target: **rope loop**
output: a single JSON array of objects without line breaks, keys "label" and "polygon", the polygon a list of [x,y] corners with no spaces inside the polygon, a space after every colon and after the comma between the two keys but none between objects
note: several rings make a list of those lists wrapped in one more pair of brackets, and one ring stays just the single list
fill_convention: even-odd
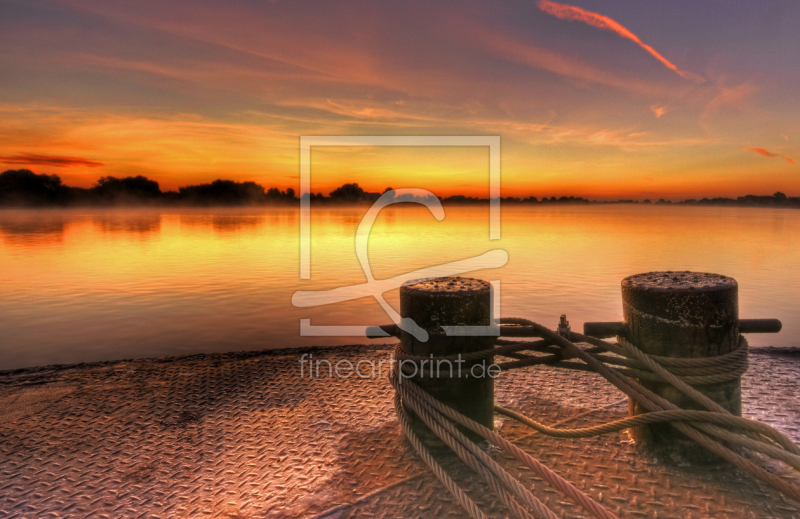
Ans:
[{"label": "rope loop", "polygon": [[[800,472],[800,448],[773,427],[734,415],[694,387],[740,379],[748,368],[748,343],[741,335],[737,349],[723,355],[706,358],[677,358],[647,355],[624,337],[617,337],[616,344],[573,332],[564,337],[530,320],[519,318],[500,319],[501,337],[538,338],[532,341],[497,339],[494,348],[458,355],[420,357],[406,354],[398,343],[390,380],[396,392],[396,411],[405,434],[420,456],[471,517],[483,519],[485,515],[434,459],[427,447],[411,427],[407,414],[410,409],[470,467],[483,477],[505,505],[519,517],[529,517],[528,509],[537,517],[556,518],[554,514],[515,479],[465,437],[454,425],[460,425],[491,442],[535,471],[544,479],[595,517],[602,519],[618,519],[616,515],[495,432],[486,428],[433,397],[413,381],[418,377],[450,378],[434,368],[434,363],[461,361],[469,364],[498,356],[514,360],[497,364],[503,371],[537,365],[594,372],[600,375],[647,411],[643,414],[590,427],[575,429],[551,427],[497,404],[494,411],[516,420],[542,434],[562,438],[583,438],[655,423],[670,423],[681,433],[759,480],[800,502],[800,487],[757,464],[730,447],[746,449],[773,457]],[[671,385],[707,410],[703,411],[682,409],[641,385],[642,379]]]}]

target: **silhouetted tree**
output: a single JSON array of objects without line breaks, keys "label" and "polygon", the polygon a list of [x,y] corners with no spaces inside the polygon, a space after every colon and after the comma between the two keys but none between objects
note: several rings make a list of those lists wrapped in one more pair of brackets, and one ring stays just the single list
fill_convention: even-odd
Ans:
[{"label": "silhouetted tree", "polygon": [[364,200],[365,191],[356,183],[347,183],[337,188],[329,194],[330,198],[335,200],[352,202]]},{"label": "silhouetted tree", "polygon": [[[95,186],[89,189],[65,186],[57,175],[36,174],[26,169],[0,172],[0,205],[11,206],[34,205],[57,205],[136,204],[233,205],[284,204],[297,202],[297,195],[293,187],[282,191],[274,187],[267,190],[255,182],[239,182],[218,179],[210,183],[183,187],[176,191],[161,192],[158,182],[142,176],[119,178],[111,176],[101,177]],[[682,205],[735,206],[765,206],[800,207],[800,197],[789,197],[780,191],[771,195],[745,195],[736,199],[719,197],[687,200],[674,203]],[[347,183],[333,190],[328,198],[321,193],[303,195],[317,203],[336,202],[352,203],[373,202],[380,197],[380,193],[366,192],[356,183]],[[542,197],[541,202],[535,197],[522,198],[508,197],[501,199],[507,203],[554,203],[579,204],[600,203],[631,204],[640,202],[632,200],[621,200],[604,202],[590,201],[581,197],[568,196],[554,197]],[[487,199],[455,195],[439,199],[448,203],[486,203]],[[422,202],[427,197],[418,197],[409,193],[395,198],[395,202]],[[670,204],[674,202],[659,198],[656,204]],[[388,186],[382,193],[393,191]],[[652,203],[649,199],[641,202],[647,204]]]},{"label": "silhouetted tree", "polygon": [[8,170],[0,174],[0,204],[7,205],[43,205],[66,202],[67,187],[63,186],[60,178],[56,175],[36,174],[26,169]]},{"label": "silhouetted tree", "polygon": [[292,202],[298,200],[295,196],[295,192],[293,188],[288,188],[285,192],[273,187],[266,191],[266,195],[265,195],[269,202],[273,203],[276,202]]},{"label": "silhouetted tree", "polygon": [[331,200],[337,202],[344,202],[348,203],[357,202],[373,202],[380,198],[381,194],[376,192],[366,192],[356,183],[347,183],[337,188],[329,194]]},{"label": "silhouetted tree", "polygon": [[162,195],[158,182],[140,175],[135,177],[118,178],[111,176],[101,177],[96,186],[91,189],[95,194],[107,200],[116,202],[123,201],[152,200]]},{"label": "silhouetted tree", "polygon": [[208,184],[203,184],[183,187],[179,188],[179,198],[182,202],[201,205],[253,205],[265,202],[266,195],[263,186],[250,181],[246,182],[239,182],[218,179]]}]

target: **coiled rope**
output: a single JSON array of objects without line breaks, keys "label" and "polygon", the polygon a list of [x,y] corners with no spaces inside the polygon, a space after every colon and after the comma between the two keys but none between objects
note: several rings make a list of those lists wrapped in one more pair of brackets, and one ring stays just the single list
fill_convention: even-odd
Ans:
[{"label": "coiled rope", "polygon": [[[586,428],[553,428],[500,405],[495,405],[495,411],[546,435],[560,438],[582,438],[615,432],[633,427],[657,423],[671,423],[678,431],[752,476],[800,502],[800,488],[739,454],[730,446],[761,453],[800,471],[800,448],[784,435],[770,426],[732,414],[692,386],[710,384],[738,379],[747,369],[747,342],[742,336],[736,350],[721,356],[697,359],[663,357],[647,355],[623,337],[617,337],[617,344],[571,332],[569,339],[525,318],[501,319],[501,337],[540,338],[534,341],[513,341],[498,339],[494,348],[477,352],[433,358],[439,360],[474,362],[501,356],[516,360],[497,364],[504,370],[540,365],[596,372],[645,409],[647,413]],[[414,376],[433,377],[433,362],[427,368],[421,361],[430,361],[431,357],[421,357],[405,354],[398,345],[390,380],[395,390],[395,408],[404,434],[422,459],[471,517],[482,519],[486,516],[434,458],[429,449],[411,427],[407,409],[412,411],[467,465],[480,475],[510,511],[521,518],[535,517],[552,519],[558,516],[454,426],[460,425],[484,438],[521,462],[593,516],[602,519],[619,519],[616,515],[585,493],[501,436],[436,399],[414,382]],[[642,386],[636,379],[656,381],[670,385],[704,407],[706,411],[682,409]],[[587,343],[589,347],[581,348],[575,343]]]}]

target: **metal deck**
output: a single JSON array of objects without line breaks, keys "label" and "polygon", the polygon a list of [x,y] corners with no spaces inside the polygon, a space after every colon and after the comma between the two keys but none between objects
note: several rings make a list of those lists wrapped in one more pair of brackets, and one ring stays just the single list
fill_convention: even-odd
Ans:
[{"label": "metal deck", "polygon": [[[299,355],[309,350],[276,350],[238,354],[203,355],[43,368],[0,373],[0,517],[227,517],[231,518],[462,517],[464,513],[408,446],[394,416],[392,390],[386,379],[318,379],[300,378]],[[666,465],[645,455],[621,433],[580,440],[551,440],[505,419],[496,423],[507,437],[624,518],[800,518],[800,505],[726,466],[705,469]],[[532,368],[503,374],[496,384],[496,401],[551,424],[583,425],[625,416],[628,407],[622,395],[596,375],[548,368]],[[752,353],[750,370],[743,380],[745,415],[776,426],[796,442],[800,440],[800,353],[763,349]],[[515,461],[495,452],[494,456],[561,517],[584,517],[582,511]],[[494,517],[506,517],[506,511],[479,480],[456,460],[443,458],[475,501]],[[314,359],[389,359],[388,346],[356,346],[313,351]]]}]

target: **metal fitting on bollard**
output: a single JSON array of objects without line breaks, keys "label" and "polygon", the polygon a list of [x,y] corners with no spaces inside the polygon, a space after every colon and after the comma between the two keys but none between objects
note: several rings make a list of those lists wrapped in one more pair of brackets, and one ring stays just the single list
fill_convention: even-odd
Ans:
[{"label": "metal fitting on bollard", "polygon": [[[612,321],[610,322],[588,322],[584,323],[584,330],[583,334],[589,336],[600,339],[611,338],[620,335],[627,336],[627,329],[625,323],[621,321]],[[782,324],[780,320],[776,319],[739,319],[739,333],[743,334],[760,333],[779,333],[782,328]]]},{"label": "metal fitting on bollard", "polygon": [[559,322],[557,328],[557,332],[559,335],[568,339],[570,338],[571,328],[569,322],[568,322],[565,314],[561,314]]}]

